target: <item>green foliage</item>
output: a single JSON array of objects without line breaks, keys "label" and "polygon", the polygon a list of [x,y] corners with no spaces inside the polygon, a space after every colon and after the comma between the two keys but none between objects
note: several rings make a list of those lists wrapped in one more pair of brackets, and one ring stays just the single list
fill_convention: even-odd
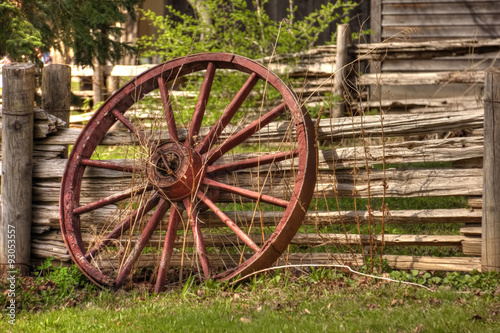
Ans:
[{"label": "green foliage", "polygon": [[351,1],[338,1],[324,5],[318,10],[308,15],[302,20],[294,20],[294,13],[289,13],[288,19],[278,22],[272,21],[262,8],[264,2],[254,8],[249,8],[245,0],[208,0],[203,3],[211,19],[209,23],[175,10],[171,6],[167,6],[167,13],[164,17],[149,11],[144,12],[145,16],[158,31],[156,35],[143,37],[140,43],[142,47],[144,56],[160,56],[164,61],[189,54],[203,52],[225,52],[234,53],[252,58],[260,58],[274,54],[278,54],[301,51],[311,48],[317,40],[319,36],[331,23],[341,18],[346,22],[348,11],[356,5]]},{"label": "green foliage", "polygon": [[52,264],[53,258],[48,258],[43,264],[37,267],[37,271],[38,281],[42,282],[46,280],[52,281],[56,286],[60,287],[62,292],[70,294],[72,289],[81,287],[94,286],[90,282],[76,266],[77,265],[73,265],[68,267],[64,266],[55,266]]},{"label": "green foliage", "polygon": [[[16,280],[16,308],[19,310],[35,310],[49,306],[55,306],[61,304],[75,304],[90,297],[92,293],[97,291],[97,287],[86,278],[75,265],[69,267],[57,266],[52,264],[53,258],[48,258],[45,262],[38,266],[35,272],[36,278],[20,278]],[[0,294],[0,306],[4,307],[8,300],[6,294]],[[0,289],[2,287],[0,282]]]},{"label": "green foliage", "polygon": [[[58,306],[18,313],[15,327],[0,316],[0,331],[25,332],[86,332],[90,331],[127,332],[147,331],[152,332],[281,332],[384,332],[388,331],[409,332],[497,332],[500,319],[498,315],[498,299],[476,292],[457,292],[454,288],[432,292],[428,290],[391,282],[386,283],[327,268],[300,273],[298,269],[279,270],[253,278],[249,282],[236,285],[210,280],[200,284],[192,282],[189,288],[175,287],[167,293],[155,294],[137,290],[113,292],[103,291],[70,307],[65,301]],[[424,278],[428,281],[434,278],[417,271],[405,272],[413,278]],[[499,277],[491,274],[491,280]]]},{"label": "green foliage", "polygon": [[22,61],[23,56],[33,56],[35,49],[43,46],[41,33],[30,23],[24,20],[20,9],[12,3],[8,2],[0,2],[0,55],[4,54],[8,54],[12,61]]},{"label": "green foliage", "polygon": [[435,286],[450,287],[456,290],[462,290],[472,291],[479,290],[484,293],[494,294],[500,287],[500,273],[494,272],[485,272],[481,273],[475,270],[475,271],[469,273],[457,272],[435,273],[415,270],[405,271],[400,271],[396,270],[389,273],[389,277],[396,280],[416,283],[428,286]]},{"label": "green foliage", "polygon": [[107,60],[115,61],[123,57],[126,51],[131,53],[134,49],[129,45],[119,42],[122,31],[116,24],[125,22],[129,17],[135,18],[135,6],[144,0],[119,0],[115,1],[81,0],[24,0],[18,1],[8,0],[0,3],[0,22],[1,26],[0,37],[0,54],[8,54],[15,60],[20,60],[23,55],[34,58],[35,47],[39,47],[43,52],[49,51],[51,47],[66,52],[62,49],[61,41],[66,48],[71,48],[74,52],[74,63],[78,65],[92,65],[95,58],[103,65]]}]

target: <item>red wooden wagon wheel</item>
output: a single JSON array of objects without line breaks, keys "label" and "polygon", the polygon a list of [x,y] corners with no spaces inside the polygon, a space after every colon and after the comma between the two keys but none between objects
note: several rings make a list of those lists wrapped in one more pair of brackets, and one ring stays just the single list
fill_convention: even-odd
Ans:
[{"label": "red wooden wagon wheel", "polygon": [[[205,278],[229,279],[272,265],[285,250],[300,226],[312,198],[316,176],[316,152],[311,119],[290,89],[274,74],[260,64],[240,56],[221,53],[208,53],[184,57],[161,64],[141,74],[121,88],[102,105],[89,121],[74,144],[63,176],[60,201],[61,230],[70,254],[83,273],[97,284],[117,287],[144,282],[153,284],[156,291],[161,291],[174,270],[172,266],[192,267],[202,272]],[[116,141],[122,142],[114,151],[120,153],[119,158],[110,159],[102,156],[106,151],[106,145]],[[235,92],[224,106],[219,104],[234,86]],[[120,125],[127,130],[113,130]],[[269,105],[278,99],[280,104]]]}]

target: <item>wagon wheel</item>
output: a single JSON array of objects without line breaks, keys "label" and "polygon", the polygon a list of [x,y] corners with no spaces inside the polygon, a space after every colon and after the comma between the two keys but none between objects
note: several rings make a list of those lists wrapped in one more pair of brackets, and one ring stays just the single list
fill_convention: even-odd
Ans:
[{"label": "wagon wheel", "polygon": [[[236,55],[219,53],[207,53],[176,59],[150,69],[128,83],[107,100],[95,113],[76,140],[69,157],[62,181],[60,204],[61,230],[70,254],[83,273],[98,285],[119,287],[146,282],[154,285],[155,291],[161,291],[177,267],[190,267],[201,272],[205,278],[228,279],[270,266],[285,250],[301,224],[310,202],[315,184],[316,153],[311,119],[290,90],[278,77],[256,62]],[[106,144],[120,143],[113,151],[121,156],[106,157]],[[225,98],[230,95],[227,103],[221,106]],[[225,89],[213,89],[217,84]],[[278,99],[280,104],[270,105]],[[125,130],[115,131],[120,126]]]}]

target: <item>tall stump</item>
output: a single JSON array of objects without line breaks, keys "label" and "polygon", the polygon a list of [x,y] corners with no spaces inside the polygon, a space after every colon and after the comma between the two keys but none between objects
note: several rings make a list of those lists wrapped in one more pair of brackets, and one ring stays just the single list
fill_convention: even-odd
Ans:
[{"label": "tall stump", "polygon": [[31,235],[31,226],[33,146],[34,98],[35,87],[34,83],[35,65],[26,63],[15,63],[4,66],[2,70],[3,80],[2,140],[2,160],[1,195],[2,213],[0,225],[0,276],[9,275],[17,269],[20,274],[26,274],[30,265]]}]

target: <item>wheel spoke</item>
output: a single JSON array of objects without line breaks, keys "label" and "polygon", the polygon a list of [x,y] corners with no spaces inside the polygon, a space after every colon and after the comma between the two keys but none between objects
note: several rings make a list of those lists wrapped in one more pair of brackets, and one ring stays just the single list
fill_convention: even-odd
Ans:
[{"label": "wheel spoke", "polygon": [[221,144],[207,153],[208,158],[206,163],[210,165],[230,150],[235,147],[239,144],[243,142],[262,128],[267,125],[272,121],[285,112],[286,108],[286,104],[283,102],[272,110],[250,124],[248,125],[240,131],[230,137]]},{"label": "wheel spoke", "polygon": [[101,239],[101,241],[96,244],[85,254],[85,258],[89,260],[96,255],[97,252],[112,241],[116,239],[121,236],[124,232],[128,231],[135,222],[139,220],[156,206],[159,200],[159,195],[154,195],[149,198],[147,202],[139,208],[132,212],[130,214],[126,219],[116,226],[114,229]]},{"label": "wheel spoke", "polygon": [[134,125],[119,111],[117,109],[113,109],[112,112],[113,115],[128,128],[130,132],[136,134],[142,144],[146,144],[148,141],[146,138],[143,133],[136,129]]},{"label": "wheel spoke", "polygon": [[251,238],[241,229],[225,214],[216,206],[214,202],[207,197],[201,192],[198,192],[197,197],[213,211],[238,237],[254,251],[256,252],[260,250],[259,246],[255,244]]},{"label": "wheel spoke", "polygon": [[172,204],[170,211],[169,221],[166,234],[159,268],[154,291],[158,293],[159,292],[163,291],[167,275],[168,267],[169,269],[172,254],[176,237],[176,234],[181,217],[181,213],[180,208],[177,204]]},{"label": "wheel spoke", "polygon": [[166,85],[166,81],[161,75],[158,80],[160,93],[165,114],[165,117],[170,137],[173,141],[179,142],[178,132],[170,100],[170,97]]},{"label": "wheel spoke", "polygon": [[210,265],[205,245],[201,231],[201,229],[198,223],[198,218],[190,198],[183,199],[183,203],[188,213],[188,219],[191,226],[196,247],[197,251],[205,278],[210,278]]},{"label": "wheel spoke", "polygon": [[120,201],[131,197],[135,195],[139,195],[143,193],[152,189],[154,187],[147,185],[149,186],[140,186],[120,192],[109,196],[84,205],[76,208],[73,210],[73,214],[78,215],[103,207],[107,205],[116,203]]},{"label": "wheel spoke", "polygon": [[199,132],[205,112],[209,97],[215,73],[216,68],[214,63],[210,62],[207,67],[203,83],[200,90],[200,94],[197,102],[193,116],[193,119],[190,126],[187,139],[186,146],[192,147]]},{"label": "wheel spoke", "polygon": [[231,193],[241,195],[241,196],[256,200],[274,205],[286,208],[288,206],[289,202],[285,200],[274,197],[269,195],[263,194],[249,190],[218,182],[209,178],[204,178],[202,182],[203,184],[211,186],[225,191]]},{"label": "wheel spoke", "polygon": [[260,166],[278,162],[298,156],[300,150],[294,150],[292,151],[280,152],[246,159],[225,164],[209,166],[207,166],[207,173],[214,173],[229,172],[243,169],[252,168]]},{"label": "wheel spoke", "polygon": [[256,73],[252,73],[248,79],[230,103],[223,113],[218,121],[211,129],[207,135],[196,148],[197,152],[204,154],[217,140],[219,136],[231,120],[258,81],[259,77]]},{"label": "wheel spoke", "polygon": [[84,159],[82,159],[81,162],[83,165],[88,166],[106,169],[126,172],[133,173],[143,173],[144,171],[143,167],[137,166],[132,166],[122,165],[112,162],[100,160]]},{"label": "wheel spoke", "polygon": [[160,198],[159,202],[155,211],[147,223],[140,236],[138,240],[118,274],[115,283],[115,287],[121,287],[125,282],[133,267],[133,266],[139,257],[156,228],[159,222],[171,206],[170,202],[162,198]]}]

